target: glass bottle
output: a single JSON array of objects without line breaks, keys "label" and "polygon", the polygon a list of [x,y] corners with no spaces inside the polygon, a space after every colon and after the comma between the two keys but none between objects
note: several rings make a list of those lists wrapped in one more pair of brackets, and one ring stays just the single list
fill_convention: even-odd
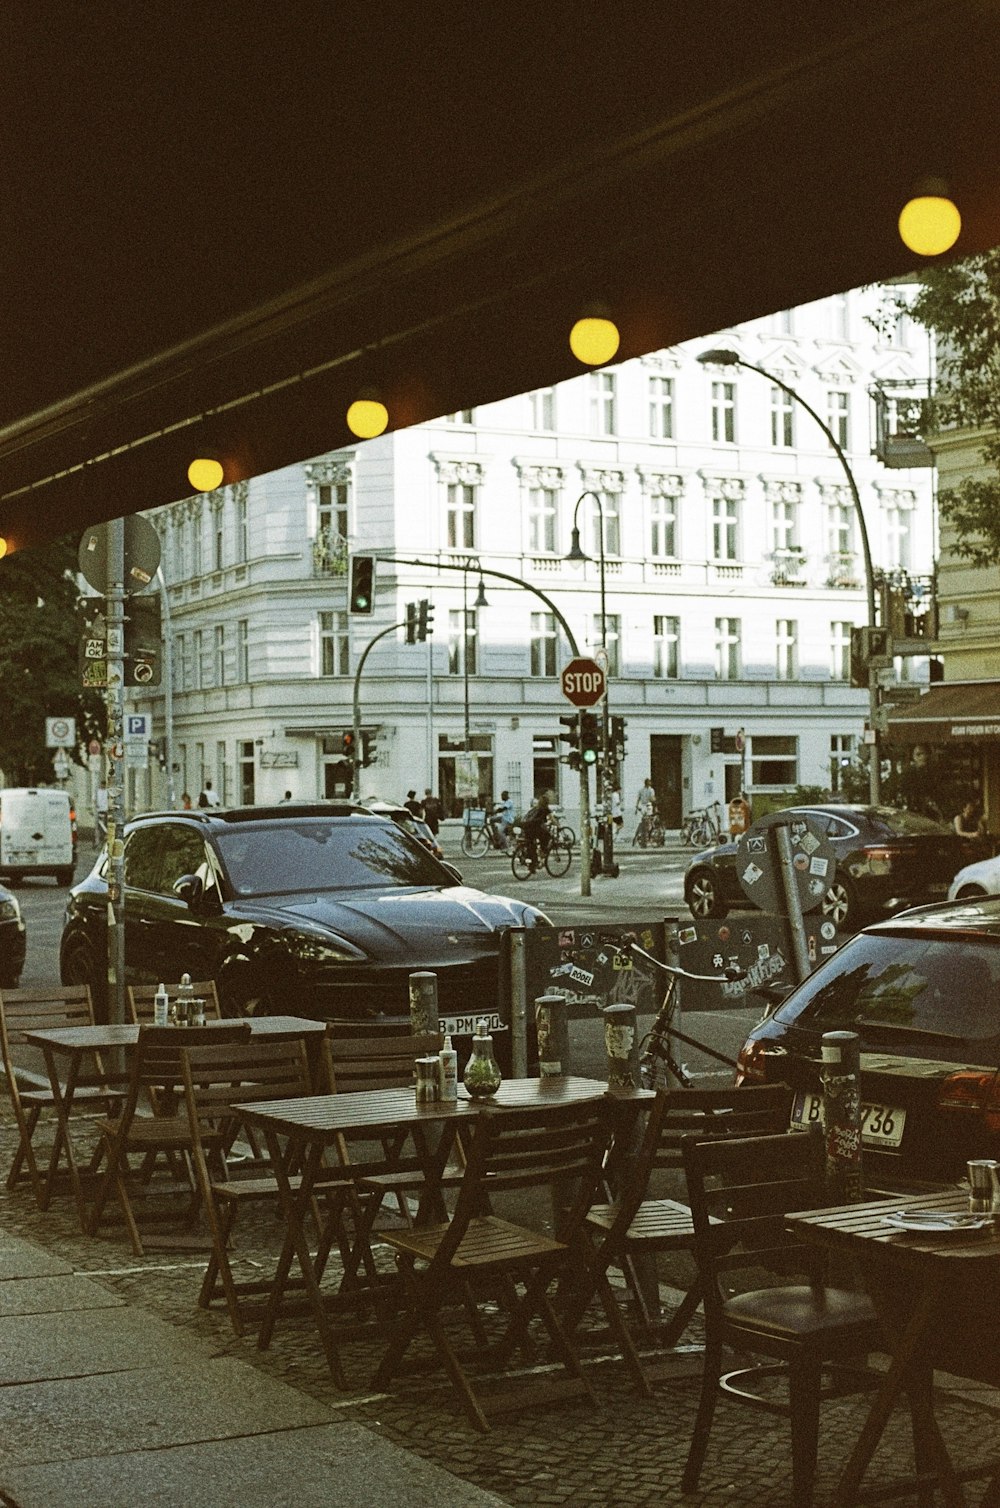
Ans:
[{"label": "glass bottle", "polygon": [[176,1017],[177,1025],[186,1026],[190,1025],[191,1015],[191,1002],[194,994],[193,985],[189,974],[185,972],[182,976],[177,989],[175,1004]]},{"label": "glass bottle", "polygon": [[494,1055],[492,1035],[487,1030],[486,1018],[480,1020],[472,1040],[472,1052],[465,1069],[463,1080],[466,1089],[472,1098],[481,1098],[495,1094],[501,1083],[502,1077]]}]

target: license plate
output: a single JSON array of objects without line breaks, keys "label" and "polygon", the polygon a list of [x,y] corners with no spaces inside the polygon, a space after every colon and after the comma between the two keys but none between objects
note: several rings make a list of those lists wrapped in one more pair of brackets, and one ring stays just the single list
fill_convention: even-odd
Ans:
[{"label": "license plate", "polygon": [[[861,1108],[862,1145],[874,1148],[899,1148],[902,1140],[906,1114],[904,1109],[878,1104],[863,1104]],[[822,1095],[800,1091],[796,1096],[792,1107],[790,1127],[794,1130],[806,1129],[811,1124],[822,1124]]]},{"label": "license plate", "polygon": [[471,1035],[475,1033],[479,1022],[485,1019],[487,1024],[487,1030],[491,1031],[500,1029],[502,1024],[499,1014],[495,1012],[491,1013],[484,1017],[482,1012],[465,1015],[459,1015],[439,1016],[439,1029],[442,1034],[448,1034],[453,1037],[463,1035]]}]

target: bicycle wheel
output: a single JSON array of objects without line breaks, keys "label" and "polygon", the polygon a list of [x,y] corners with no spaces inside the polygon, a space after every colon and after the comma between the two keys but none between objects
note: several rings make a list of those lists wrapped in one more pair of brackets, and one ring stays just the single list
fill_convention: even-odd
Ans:
[{"label": "bicycle wheel", "polygon": [[666,835],[665,828],[657,821],[650,830],[649,839],[649,843],[654,846],[663,847]]},{"label": "bicycle wheel", "polygon": [[632,840],[632,848],[636,847],[645,848],[647,844],[647,832],[645,822],[640,822],[633,835]]},{"label": "bicycle wheel", "polygon": [[554,842],[549,848],[545,858],[545,867],[550,876],[557,878],[565,875],[568,871],[572,862],[572,850],[569,845],[565,845],[561,842]]},{"label": "bicycle wheel", "polygon": [[484,856],[489,849],[489,836],[485,826],[480,828],[465,827],[462,834],[461,845],[462,852],[469,856]]},{"label": "bicycle wheel", "polygon": [[572,828],[566,825],[560,825],[557,832],[556,841],[561,845],[567,846],[572,849],[576,843],[576,833]]},{"label": "bicycle wheel", "polygon": [[528,847],[522,843],[517,843],[511,855],[511,864],[513,876],[519,880],[526,879],[532,871]]}]

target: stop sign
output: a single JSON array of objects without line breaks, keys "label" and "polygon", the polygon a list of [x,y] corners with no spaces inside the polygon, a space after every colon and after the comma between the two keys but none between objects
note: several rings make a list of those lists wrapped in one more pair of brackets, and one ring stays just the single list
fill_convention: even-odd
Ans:
[{"label": "stop sign", "polygon": [[604,669],[593,659],[579,657],[572,660],[561,672],[560,680],[562,692],[574,706],[581,708],[594,707],[603,697],[606,690],[606,677]]}]

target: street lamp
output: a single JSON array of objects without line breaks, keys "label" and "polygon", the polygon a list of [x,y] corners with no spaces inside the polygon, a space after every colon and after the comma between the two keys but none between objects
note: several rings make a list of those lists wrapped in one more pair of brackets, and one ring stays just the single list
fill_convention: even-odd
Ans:
[{"label": "street lamp", "polygon": [[[746,360],[731,349],[713,349],[698,355],[697,360],[703,365],[743,367],[758,373],[786,393],[807,411],[825,434],[845,473],[854,506],[862,548],[866,583],[868,628],[874,630],[876,616],[874,575],[868,533],[856,480],[843,449],[829,426],[798,391],[767,370]],[[878,721],[879,698],[877,672],[869,660],[868,669],[869,713],[873,741],[869,761],[869,790],[871,803],[876,806],[880,800],[880,763]]]},{"label": "street lamp", "polygon": [[[603,503],[600,496],[596,491],[586,490],[578,498],[574,508],[570,550],[565,558],[569,563],[586,563],[590,558],[581,547],[578,520],[580,506],[588,498],[593,499],[597,507],[599,523],[600,632],[606,678],[608,674],[605,555]],[[613,833],[611,814],[610,790],[606,790],[608,757],[610,745],[609,732],[609,685],[607,681],[602,707],[602,760],[599,771],[597,796],[603,805],[603,871],[610,877],[615,877]]]},{"label": "street lamp", "polygon": [[468,557],[464,564],[463,575],[462,655],[464,703],[464,747],[467,757],[470,752],[471,739],[470,724],[469,649],[469,629],[468,574],[470,569],[478,569],[479,575],[477,595],[472,610],[477,610],[488,606],[481,564],[477,557]]}]

